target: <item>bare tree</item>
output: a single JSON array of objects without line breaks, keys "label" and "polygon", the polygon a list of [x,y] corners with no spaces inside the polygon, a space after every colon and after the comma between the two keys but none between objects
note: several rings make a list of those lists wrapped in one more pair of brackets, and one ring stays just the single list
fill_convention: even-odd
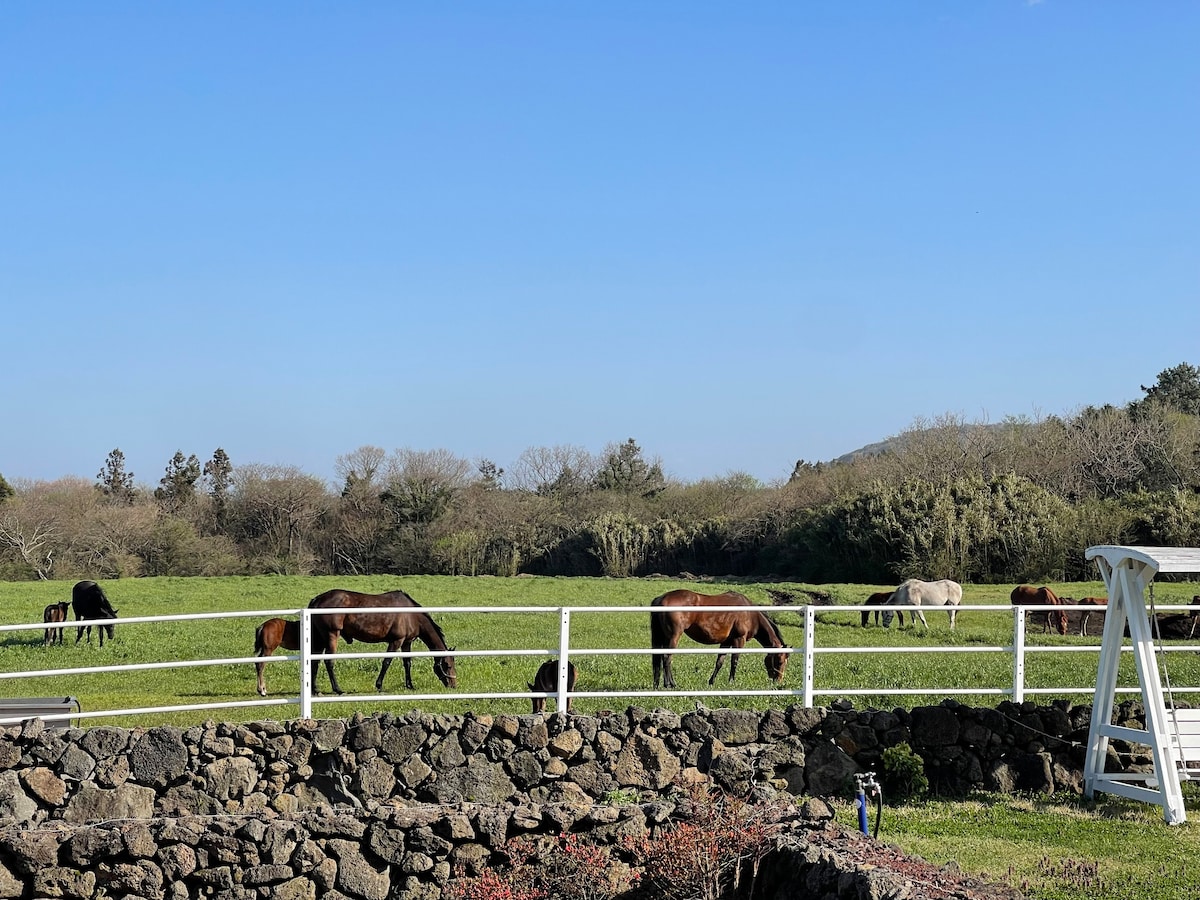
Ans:
[{"label": "bare tree", "polygon": [[324,483],[294,467],[257,465],[238,466],[233,477],[234,491],[230,501],[231,515],[238,522],[242,538],[259,553],[264,562],[278,570],[296,574],[306,574],[312,570],[315,561],[313,528],[330,506],[331,499]]},{"label": "bare tree", "polygon": [[531,447],[522,452],[515,465],[510,477],[510,486],[516,489],[553,497],[574,497],[585,493],[595,477],[599,463],[585,448],[568,445],[559,445],[552,447]]}]

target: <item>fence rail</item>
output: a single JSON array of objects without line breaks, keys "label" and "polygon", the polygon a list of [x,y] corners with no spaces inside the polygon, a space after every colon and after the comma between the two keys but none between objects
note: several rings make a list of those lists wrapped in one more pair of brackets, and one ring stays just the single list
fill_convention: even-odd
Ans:
[{"label": "fence rail", "polygon": [[[860,613],[876,610],[858,605],[755,606],[757,610],[801,614],[803,621],[803,642],[799,647],[767,648],[676,647],[669,653],[711,655],[719,653],[753,655],[787,652],[803,661],[800,689],[615,690],[566,690],[567,679],[560,677],[555,692],[524,691],[428,693],[413,692],[318,696],[313,689],[313,665],[340,655],[314,652],[310,638],[314,616],[337,614],[345,610],[295,608],[119,618],[113,625],[160,624],[238,618],[298,617],[301,631],[300,650],[293,654],[134,663],[0,672],[0,683],[54,675],[91,675],[226,665],[301,663],[297,696],[146,707],[117,708],[47,715],[44,719],[83,719],[239,708],[295,706],[301,718],[312,718],[313,704],[550,698],[564,710],[569,698],[706,697],[792,696],[810,708],[818,697],[937,695],[1006,696],[1019,703],[1030,695],[1067,695],[1092,694],[1094,686],[1026,687],[1025,663],[1028,656],[1045,653],[1099,653],[1100,645],[1027,645],[1025,638],[1028,614],[1067,609],[1103,614],[1102,608],[1067,605],[1057,606],[968,605],[957,611],[1007,613],[1013,616],[1012,642],[1005,645],[817,646],[818,616],[830,613]],[[818,656],[876,654],[1010,654],[1012,680],[1008,685],[904,688],[818,688],[815,683]],[[630,655],[649,656],[658,651],[648,647],[576,648],[571,646],[572,615],[583,613],[647,613],[662,609],[648,606],[494,607],[436,607],[356,609],[354,613],[487,615],[501,613],[559,616],[559,645],[555,648],[423,650],[403,652],[369,651],[352,653],[355,659],[418,659],[452,655],[456,657],[558,657],[561,673],[574,657]],[[43,631],[49,624],[43,623],[0,625],[0,632]],[[54,623],[53,628],[78,629],[109,619]],[[1193,605],[1158,605],[1159,612],[1197,611]],[[1171,652],[1200,652],[1200,645],[1171,645],[1162,648]],[[1172,687],[1174,694],[1200,693],[1200,687]],[[704,608],[710,612],[745,611],[745,606]],[[0,726],[22,721],[21,717],[0,717]],[[1136,695],[1139,687],[1122,688],[1118,692]],[[892,611],[911,611],[919,607],[891,606]],[[923,607],[925,613],[946,609]]]}]

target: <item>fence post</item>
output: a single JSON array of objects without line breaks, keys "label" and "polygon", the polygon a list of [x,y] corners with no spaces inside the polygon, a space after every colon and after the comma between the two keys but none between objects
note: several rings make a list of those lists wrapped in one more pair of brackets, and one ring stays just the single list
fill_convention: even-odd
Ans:
[{"label": "fence post", "polygon": [[1024,687],[1026,616],[1025,607],[1014,605],[1013,670],[1013,686],[1012,695],[1014,703],[1021,703],[1024,699]]},{"label": "fence post", "polygon": [[570,610],[566,608],[560,608],[560,629],[557,692],[556,699],[557,711],[564,712],[567,708],[570,631]]},{"label": "fence post", "polygon": [[814,696],[815,626],[815,608],[811,605],[806,605],[804,609],[804,662],[803,707],[812,709]]},{"label": "fence post", "polygon": [[306,608],[300,611],[299,627],[300,659],[300,719],[312,719],[312,707],[313,683],[311,661],[311,641],[312,619],[310,610]]}]

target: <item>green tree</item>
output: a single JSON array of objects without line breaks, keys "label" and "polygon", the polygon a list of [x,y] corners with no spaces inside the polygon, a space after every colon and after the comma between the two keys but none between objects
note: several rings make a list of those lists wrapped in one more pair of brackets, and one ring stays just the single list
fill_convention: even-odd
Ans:
[{"label": "green tree", "polygon": [[1135,413],[1152,403],[1160,403],[1172,409],[1195,416],[1200,414],[1200,367],[1193,366],[1185,362],[1164,370],[1158,374],[1156,382],[1149,387],[1142,385],[1141,389],[1146,395],[1143,399],[1130,404],[1131,412]]},{"label": "green tree", "polygon": [[217,448],[209,461],[204,464],[203,475],[213,507],[213,511],[217,532],[224,532],[227,526],[229,493],[232,481],[233,466],[226,452],[221,448]]},{"label": "green tree", "polygon": [[661,492],[666,486],[665,478],[660,464],[656,461],[648,463],[643,457],[641,449],[634,439],[630,438],[622,444],[610,446],[606,452],[603,463],[596,475],[594,485],[597,490],[618,492],[649,498]]},{"label": "green tree", "polygon": [[195,486],[201,475],[201,468],[198,458],[194,455],[185,458],[181,451],[177,451],[167,465],[164,477],[160,481],[160,486],[153,491],[155,498],[163,509],[170,513],[175,513],[192,502],[195,496]]},{"label": "green tree", "polygon": [[0,473],[0,505],[15,495],[15,491]]},{"label": "green tree", "polygon": [[133,473],[125,471],[125,458],[123,452],[118,448],[112,450],[107,457],[105,465],[96,476],[98,482],[97,487],[110,501],[116,504],[132,505],[135,498]]}]

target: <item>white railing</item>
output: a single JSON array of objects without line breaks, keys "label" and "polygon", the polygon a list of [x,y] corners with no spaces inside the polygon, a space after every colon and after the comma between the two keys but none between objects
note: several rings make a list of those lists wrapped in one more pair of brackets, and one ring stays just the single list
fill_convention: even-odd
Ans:
[{"label": "white railing", "polygon": [[[958,613],[1005,611],[1013,615],[1013,643],[1004,645],[868,646],[817,646],[817,614],[875,611],[879,607],[847,606],[755,606],[755,610],[798,613],[803,617],[803,644],[799,647],[768,648],[762,647],[722,648],[714,646],[680,647],[667,651],[648,648],[572,648],[571,643],[571,615],[582,613],[645,613],[663,609],[649,606],[507,607],[395,607],[355,609],[354,613],[419,614],[557,614],[559,618],[559,646],[555,649],[461,649],[341,654],[358,659],[521,656],[558,657],[560,674],[557,691],[479,692],[316,695],[313,689],[313,668],[322,661],[339,659],[338,655],[311,651],[312,616],[345,613],[344,609],[318,609],[300,608],[151,616],[69,622],[0,625],[0,632],[42,631],[49,627],[69,630],[104,624],[119,626],[237,618],[299,617],[301,649],[295,654],[152,662],[0,672],[0,683],[33,677],[134,672],[205,666],[300,662],[299,696],[148,707],[89,710],[48,715],[42,718],[73,720],[93,718],[252,707],[298,706],[300,718],[312,718],[313,703],[473,700],[550,698],[565,710],[568,698],[680,696],[704,697],[793,696],[810,708],[818,696],[943,695],[1007,696],[1020,703],[1028,695],[1091,695],[1095,686],[1025,687],[1025,662],[1028,655],[1042,653],[1099,653],[1100,645],[1028,645],[1025,640],[1027,613],[1075,609],[1103,615],[1103,608],[1067,605],[1057,606],[970,605],[956,608]],[[632,690],[568,691],[564,674],[571,659],[582,656],[649,655],[664,652],[675,654],[798,654],[803,662],[801,689]],[[823,654],[907,654],[1006,653],[1012,655],[1012,680],[1009,686],[953,686],[910,688],[819,688],[815,686],[816,659]],[[1173,645],[1165,650],[1200,652],[1200,645]],[[1158,611],[1197,610],[1194,606],[1158,605]],[[708,612],[745,611],[743,607],[704,607]],[[1174,694],[1200,692],[1200,687],[1172,687]],[[925,615],[948,612],[946,607],[921,607]],[[0,726],[22,721],[23,717],[0,717]],[[889,610],[911,612],[920,607],[892,606]],[[1120,693],[1139,693],[1139,687],[1117,688]]]}]

